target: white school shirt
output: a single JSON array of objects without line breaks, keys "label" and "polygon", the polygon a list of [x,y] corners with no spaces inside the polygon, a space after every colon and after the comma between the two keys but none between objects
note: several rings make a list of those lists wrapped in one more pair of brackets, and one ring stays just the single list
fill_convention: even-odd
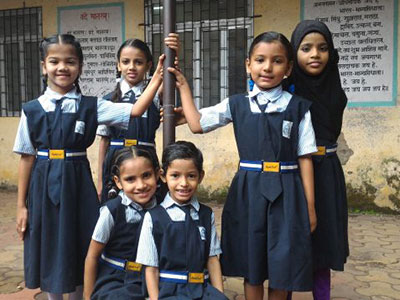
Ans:
[{"label": "white school shirt", "polygon": [[[247,97],[250,104],[250,109],[252,113],[261,113],[260,109],[253,97],[255,97],[260,105],[268,104],[265,110],[266,113],[279,112],[285,111],[292,97],[290,93],[282,90],[282,85],[270,90],[262,91],[255,84],[253,91],[249,92]],[[226,125],[232,121],[231,111],[229,105],[229,98],[225,98],[222,102],[210,107],[204,108],[200,110],[201,115],[200,124],[203,132],[206,133]],[[297,154],[301,156],[317,152],[315,135],[311,120],[311,115],[308,110],[299,124],[299,134]]]},{"label": "white school shirt", "polygon": [[[129,101],[130,99],[130,92],[131,90],[134,94],[136,99],[138,99],[146,88],[146,84],[144,80],[131,88],[128,83],[123,79],[120,82],[121,98],[121,102]],[[104,125],[99,125],[96,134],[100,136],[102,136],[109,137],[111,134],[108,126]],[[153,102],[157,108],[158,109],[160,109],[160,99],[157,93],[153,100]],[[147,117],[148,109],[143,113],[144,114],[140,117]]]},{"label": "white school shirt", "polygon": [[[104,124],[118,126],[125,129],[128,127],[131,112],[133,104],[127,103],[114,103],[101,98],[97,98],[97,122],[100,124]],[[62,95],[54,91],[48,86],[46,90],[38,99],[39,102],[45,112],[51,112],[55,110],[56,102],[62,98],[63,100],[61,108],[63,113],[74,113],[78,111],[82,95],[76,91],[75,87],[64,95]],[[23,110],[22,109],[21,117],[13,149],[14,152],[20,154],[36,155],[36,149],[34,148],[30,139],[27,119]]]},{"label": "white school shirt", "polygon": [[[152,218],[149,212],[147,212],[144,217],[137,251],[137,256],[135,261],[144,265],[154,267],[158,267],[159,264],[158,259],[158,253],[152,232],[153,228],[153,223]],[[195,196],[187,203],[181,205],[174,201],[168,193],[163,201],[160,205],[165,208],[168,214],[173,221],[185,221],[185,212],[178,206],[186,206],[191,204],[190,214],[193,220],[198,220],[199,218],[198,212],[200,208],[200,204]],[[216,232],[214,212],[211,213],[211,232],[210,251],[209,256],[215,256],[222,253],[219,240]]]},{"label": "white school shirt", "polygon": [[[111,233],[114,227],[114,220],[112,216],[110,211],[106,205],[103,205],[100,209],[100,215],[95,227],[92,237],[92,239],[100,243],[107,244],[110,238]],[[122,191],[118,194],[122,197],[121,204],[126,206],[125,214],[127,223],[136,223],[140,222],[142,218],[139,212],[145,209],[150,209],[156,206],[157,202],[155,196],[146,204],[144,208],[140,205],[132,200]]]}]

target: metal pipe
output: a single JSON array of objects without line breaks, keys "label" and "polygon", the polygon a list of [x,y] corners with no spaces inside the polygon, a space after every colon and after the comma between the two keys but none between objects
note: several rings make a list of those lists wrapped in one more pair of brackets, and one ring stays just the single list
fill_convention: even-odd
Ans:
[{"label": "metal pipe", "polygon": [[[174,117],[175,95],[175,79],[174,75],[167,71],[167,67],[173,67],[176,54],[173,50],[166,46],[164,46],[164,52],[166,56],[164,63],[163,80],[163,106],[164,110],[163,133],[163,148],[164,148],[175,141],[175,122]],[[176,17],[176,0],[164,0],[163,11],[164,18],[163,22],[164,28],[164,38],[166,38],[169,33],[175,33]]]}]

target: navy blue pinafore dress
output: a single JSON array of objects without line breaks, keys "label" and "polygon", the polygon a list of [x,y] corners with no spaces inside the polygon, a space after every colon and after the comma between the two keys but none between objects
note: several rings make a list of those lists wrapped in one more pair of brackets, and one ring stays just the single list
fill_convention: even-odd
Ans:
[{"label": "navy blue pinafore dress", "polygon": [[[162,206],[158,206],[149,211],[153,221],[153,235],[158,253],[160,277],[163,272],[179,272],[202,273],[206,270],[207,262],[209,257],[211,234],[211,217],[212,209],[200,203],[199,216],[199,220],[193,220],[187,211],[185,221],[172,221],[166,210]],[[160,278],[159,287],[159,299],[178,300],[200,299],[215,300],[222,299],[226,300],[229,299],[205,280],[204,283],[177,283],[172,280],[168,280],[164,281]],[[200,229],[205,230],[204,234],[200,234]]]},{"label": "navy blue pinafore dress", "polygon": [[[339,271],[343,271],[349,253],[348,232],[348,218],[347,201],[345,180],[342,167],[336,152],[323,155],[313,155],[315,195],[315,207],[318,223],[317,227],[312,236],[313,252],[313,262],[314,270],[327,269],[327,268]],[[336,143],[330,141],[317,138],[317,145],[332,149],[337,147]]]},{"label": "navy blue pinafore dress", "polygon": [[[85,156],[71,157],[63,159],[41,159],[39,154],[33,166],[27,200],[28,213],[28,226],[24,241],[24,264],[26,287],[31,288],[40,288],[44,291],[54,293],[67,293],[75,291],[76,287],[83,284],[83,275],[84,263],[91,236],[98,217],[99,206],[88,160]],[[92,144],[96,136],[97,120],[97,98],[82,96],[78,110],[74,113],[56,113],[57,109],[53,112],[45,112],[37,99],[23,105],[23,110],[27,118],[30,137],[33,145],[37,150],[60,149],[71,150],[83,152]]]},{"label": "navy blue pinafore dress", "polygon": [[[318,223],[316,230],[312,233],[313,259],[313,264],[314,270],[327,269],[332,269],[338,271],[343,271],[349,253],[348,232],[348,211],[345,179],[343,169],[340,161],[337,155],[337,138],[340,132],[333,124],[337,124],[339,120],[341,126],[342,110],[338,110],[335,116],[321,103],[316,102],[312,105],[310,110],[316,137],[317,145],[320,151],[313,156],[315,196],[315,207]],[[291,91],[295,92],[295,85],[290,86]],[[320,117],[324,118],[323,122],[317,119]]]},{"label": "navy blue pinafore dress", "polygon": [[[125,139],[136,140],[141,142],[150,143],[155,145],[155,139],[156,131],[160,124],[160,113],[153,101],[146,112],[140,117],[130,118],[128,129],[123,129],[113,126],[109,127],[111,133],[110,140],[119,140],[122,144]],[[110,145],[107,150],[104,160],[103,167],[103,186],[101,199],[102,203],[108,200],[108,193],[110,189],[111,171],[113,156],[116,151],[124,147],[123,145],[117,146]],[[128,101],[124,101],[123,99],[119,99],[119,102],[130,103],[134,104],[136,101],[136,97],[132,90]],[[148,148],[157,158],[155,147],[148,146]],[[104,97],[107,100],[111,101],[112,95],[112,92]]]},{"label": "navy blue pinafore dress", "polygon": [[[239,169],[231,184],[222,216],[222,249],[221,262],[223,274],[227,276],[235,276],[244,277],[249,284],[258,285],[269,279],[269,288],[293,291],[306,291],[312,289],[311,238],[307,204],[299,172],[267,172]],[[251,113],[249,100],[245,94],[230,97],[229,102],[238,150],[241,161],[292,162],[297,162],[298,127],[304,115],[309,109],[310,103],[302,98],[293,96],[284,112],[268,113]]]},{"label": "navy blue pinafore dress", "polygon": [[[97,277],[94,289],[92,294],[91,299],[129,299],[140,300],[145,298],[146,293],[144,284],[144,270],[136,271],[130,271],[122,268],[118,268],[101,258],[100,260]],[[120,261],[129,261],[134,262],[136,255],[139,236],[145,210],[138,211],[142,218],[139,222],[133,222],[131,223],[126,221],[126,211],[127,207],[121,203],[122,198],[119,196],[111,200],[107,201],[105,205],[107,206],[114,220],[114,226],[110,239],[103,252],[105,257]]]}]

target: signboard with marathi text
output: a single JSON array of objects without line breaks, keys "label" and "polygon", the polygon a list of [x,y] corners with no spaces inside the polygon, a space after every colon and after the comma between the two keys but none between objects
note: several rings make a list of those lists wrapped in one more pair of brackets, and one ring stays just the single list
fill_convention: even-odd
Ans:
[{"label": "signboard with marathi text", "polygon": [[124,26],[124,8],[123,3],[112,3],[106,4],[78,6],[58,7],[58,32],[72,34],[78,39],[82,47],[84,58],[84,64],[80,81],[80,86],[83,94],[91,96],[103,96],[111,91],[115,88],[116,80],[116,54],[125,37]]},{"label": "signboard with marathi text", "polygon": [[397,92],[397,27],[398,7],[397,0],[302,0],[302,6],[301,19],[314,19],[324,22],[332,32],[335,46],[340,56],[339,67],[343,87],[349,99],[349,106],[390,106],[396,104]]}]

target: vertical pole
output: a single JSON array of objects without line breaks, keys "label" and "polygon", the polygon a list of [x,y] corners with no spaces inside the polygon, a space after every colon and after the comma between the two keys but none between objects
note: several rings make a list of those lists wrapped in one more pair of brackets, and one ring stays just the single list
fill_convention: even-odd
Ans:
[{"label": "vertical pole", "polygon": [[[164,62],[163,81],[163,106],[164,110],[163,135],[163,148],[175,141],[175,124],[174,117],[175,95],[175,79],[174,75],[167,71],[167,67],[173,67],[176,54],[175,52],[166,46],[164,46],[164,53],[166,54],[166,58]],[[176,15],[176,0],[164,0],[163,10],[164,18],[164,38],[167,37],[169,33],[175,33]]]}]

